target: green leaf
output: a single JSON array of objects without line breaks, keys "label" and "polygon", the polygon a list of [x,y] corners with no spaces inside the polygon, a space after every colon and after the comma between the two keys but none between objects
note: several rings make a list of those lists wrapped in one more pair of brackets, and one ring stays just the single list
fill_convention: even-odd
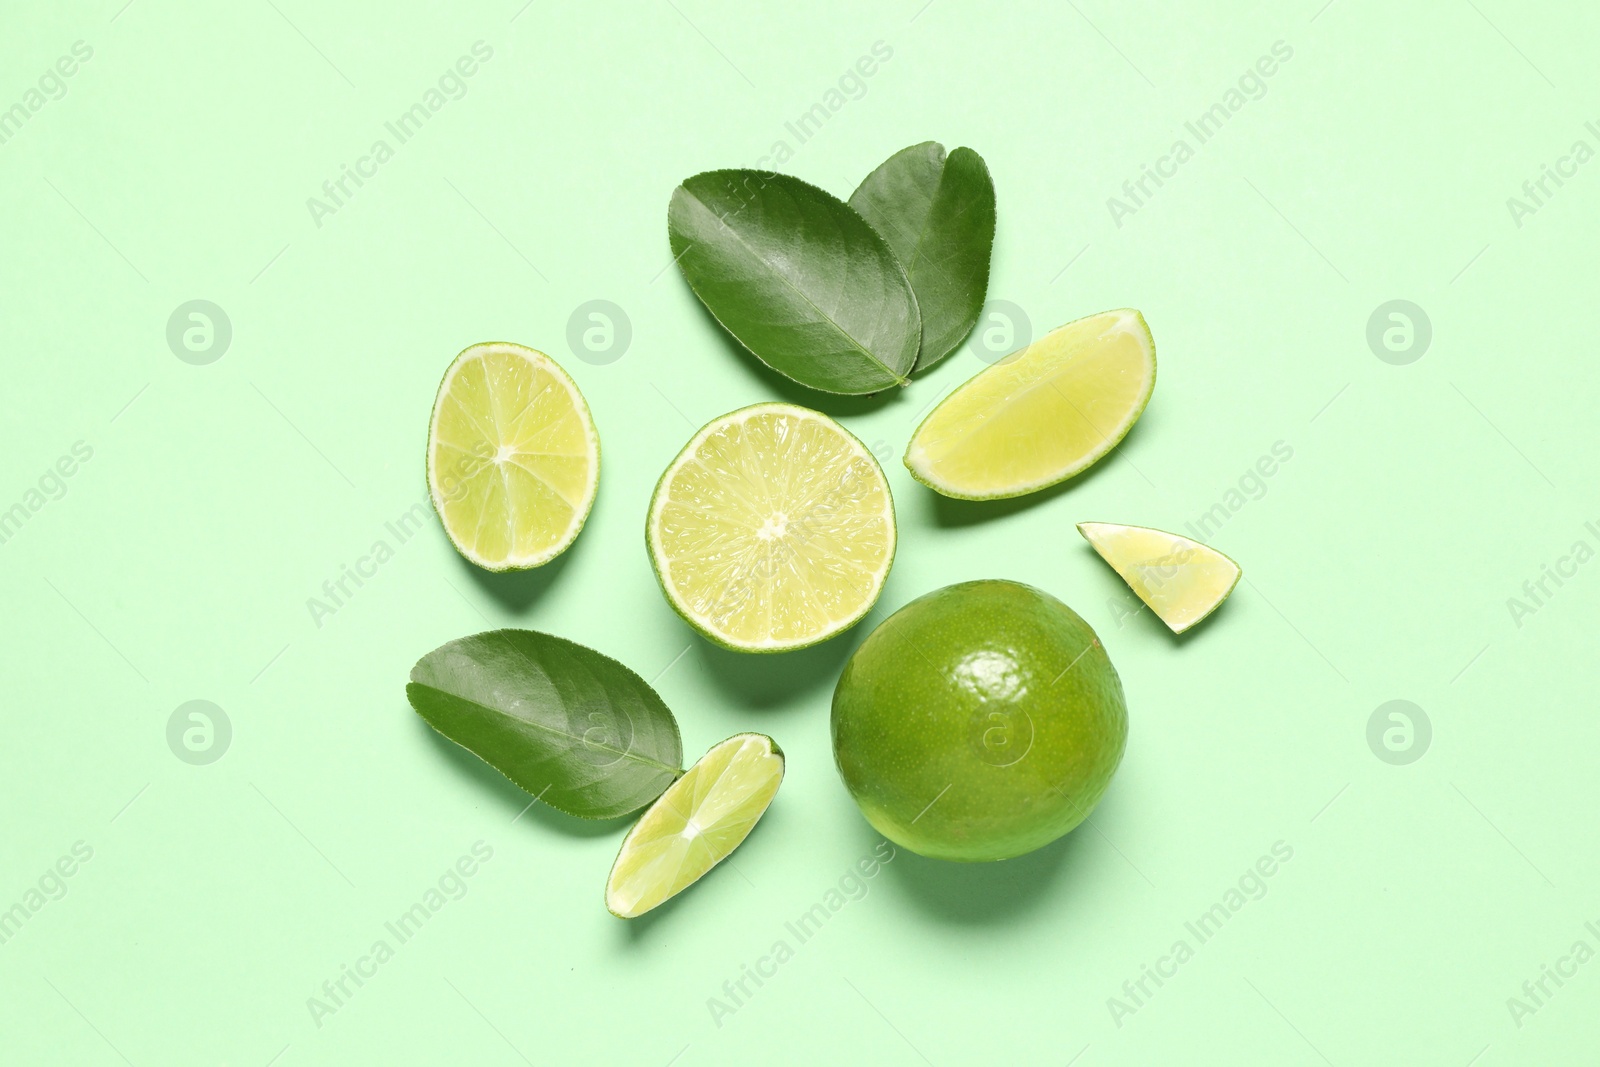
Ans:
[{"label": "green leaf", "polygon": [[593,820],[621,816],[646,806],[681,775],[681,739],[673,715],[649,684],[621,663],[572,641],[534,631],[507,629],[482,633],[447,643],[416,662],[406,694],[414,710],[438,732],[471,751],[535,797],[568,814]]},{"label": "green leaf", "polygon": [[946,155],[943,145],[930,141],[898,151],[869,175],[852,195],[849,203],[881,234],[903,264],[916,297],[922,318],[922,342],[914,370],[921,372],[941,360],[962,343],[979,318],[987,290],[996,216],[994,185],[982,157],[969,148],[958,148]]},{"label": "green leaf", "polygon": [[689,177],[674,191],[668,212],[672,252],[688,284],[716,318],[741,343],[775,371],[811,388],[839,394],[865,394],[907,383],[921,340],[920,320],[911,285],[887,243],[851,207],[829,193],[787,175],[753,170],[720,170]]}]

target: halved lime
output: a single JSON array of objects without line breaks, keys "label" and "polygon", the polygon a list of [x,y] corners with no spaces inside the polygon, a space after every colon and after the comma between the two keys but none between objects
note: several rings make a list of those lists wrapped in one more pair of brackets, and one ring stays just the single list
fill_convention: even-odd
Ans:
[{"label": "halved lime", "polygon": [[655,801],[626,836],[606,884],[606,906],[614,915],[630,919],[649,911],[688,887],[733,851],[743,841],[770,804],[783,778],[785,763],[783,752],[769,736],[744,732],[717,744]]},{"label": "halved lime", "polygon": [[1243,574],[1238,564],[1226,555],[1184,536],[1145,527],[1085,521],[1076,527],[1101,557],[1114,568],[1141,600],[1175,633],[1182,633],[1212,613],[1229,595]]},{"label": "halved lime", "polygon": [[470,562],[495,571],[539,567],[568,547],[580,532],[597,493],[600,454],[598,436],[585,401],[572,379],[546,354],[513,343],[492,342],[470,346],[454,360],[441,383],[430,421],[427,464],[430,497],[452,543]]},{"label": "halved lime", "polygon": [[666,470],[655,489],[647,520],[647,544],[658,579],[669,602],[685,620],[713,642],[738,651],[773,652],[809,646],[839,633],[863,617],[878,598],[895,554],[896,528],[890,488],[876,459],[859,440],[825,414],[791,404],[765,402],[716,418],[698,432]]},{"label": "halved lime", "polygon": [[1119,443],[1145,409],[1156,378],[1155,345],[1141,312],[1124,308],[1087,317],[1061,327],[977,375],[946,397],[917,428],[903,460],[915,478],[946,496],[977,500],[1019,496],[1053,485],[1085,470]]}]

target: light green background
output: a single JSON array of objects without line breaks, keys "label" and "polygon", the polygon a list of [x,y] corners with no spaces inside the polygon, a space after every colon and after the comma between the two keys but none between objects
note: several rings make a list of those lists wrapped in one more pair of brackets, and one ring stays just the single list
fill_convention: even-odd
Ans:
[{"label": "light green background", "polygon": [[[1593,1060],[1600,963],[1588,963],[1520,1021],[1506,1004],[1600,920],[1594,607],[1600,564],[1588,563],[1520,621],[1506,602],[1583,539],[1596,548],[1594,299],[1600,163],[1585,164],[1518,226],[1506,203],[1599,119],[1593,7],[1469,0],[1268,4],[932,3],[757,5],[711,0],[426,4],[111,1],[6,6],[0,108],[17,101],[80,39],[94,54],[0,149],[0,336],[6,366],[0,509],[11,507],[79,440],[94,454],[0,549],[6,677],[0,908],[12,906],[79,840],[94,854],[0,949],[0,1041],[13,1064],[1151,1064],[1552,1064]],[[835,776],[827,735],[830,688],[863,629],[803,654],[743,659],[695,639],[659,596],[640,536],[650,487],[695,426],[741,404],[801,395],[737,352],[670,268],[664,213],[673,184],[700,169],[754,164],[786,139],[790,171],[843,195],[889,152],[928,137],[983,152],[1001,204],[991,295],[1023,308],[1036,332],[1109,306],[1142,308],[1160,345],[1160,380],[1148,412],[1118,452],[1064,491],[986,508],[937,500],[897,463],[920,409],[984,365],[970,348],[884,404],[813,399],[885,455],[900,519],[900,554],[875,620],[924,591],[965,578],[1013,577],[1055,592],[1098,628],[1126,684],[1132,733],[1124,765],[1090,825],[1029,858],[976,868],[898,856],[803,946],[785,931],[877,844]],[[734,861],[649,919],[623,924],[601,907],[602,885],[625,824],[585,825],[545,809],[430,735],[402,697],[412,661],[448,638],[506,624],[546,629],[597,647],[656,679],[693,755],[739,729],[770,732],[790,755],[783,792]],[[424,423],[441,372],[458,349],[482,339],[514,339],[555,354],[585,390],[605,443],[600,499],[576,547],[533,578],[492,579],[462,564],[432,521],[319,629],[306,603],[421,499]],[[1220,614],[1183,640],[1165,634],[1072,530],[1084,518],[1180,527],[1221,501],[1278,441],[1294,454],[1213,538],[1248,575]],[[341,210],[315,224],[306,204],[480,39],[493,57]],[[481,839],[494,858],[320,1028],[306,1003]],[[1114,223],[1107,204],[1279,40],[1293,57],[1134,214]],[[1294,857],[1135,1013],[1116,1020],[1108,1004],[1280,840]],[[224,708],[234,736],[220,761],[194,767],[168,749],[167,719],[193,698]],[[621,360],[593,365],[567,347],[568,316],[592,298],[625,308],[634,336]],[[165,340],[168,316],[194,298],[226,310],[232,345],[209,366],[181,362]],[[1392,698],[1416,702],[1434,733],[1420,761],[1390,766],[1368,748],[1367,719]],[[1391,366],[1368,348],[1367,319],[1392,298],[1424,308],[1434,336],[1420,360]],[[880,40],[893,55],[803,146],[785,129]],[[795,955],[719,1027],[707,1004],[782,937]]]}]

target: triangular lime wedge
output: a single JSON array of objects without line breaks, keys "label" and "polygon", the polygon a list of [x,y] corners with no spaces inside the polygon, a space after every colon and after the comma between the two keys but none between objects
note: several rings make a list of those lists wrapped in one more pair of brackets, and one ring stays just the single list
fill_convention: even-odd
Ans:
[{"label": "triangular lime wedge", "polygon": [[619,918],[634,918],[656,907],[695,882],[729,854],[744,840],[771,802],[781,782],[785,765],[783,753],[769,736],[752,733],[738,734],[716,745],[656,800],[625,838],[607,882],[606,907]]},{"label": "triangular lime wedge", "polygon": [[1243,574],[1238,564],[1229,557],[1187,537],[1146,527],[1085,521],[1076,527],[1102,558],[1114,568],[1136,594],[1175,633],[1182,633],[1212,613],[1229,595]]}]

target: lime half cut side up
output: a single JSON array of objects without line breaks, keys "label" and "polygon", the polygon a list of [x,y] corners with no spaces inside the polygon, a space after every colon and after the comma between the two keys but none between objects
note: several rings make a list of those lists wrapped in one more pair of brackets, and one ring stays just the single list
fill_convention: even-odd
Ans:
[{"label": "lime half cut side up", "polygon": [[543,565],[567,548],[581,531],[597,492],[600,454],[598,436],[587,405],[573,380],[548,355],[513,343],[492,342],[472,346],[461,353],[446,372],[436,399],[429,427],[427,474],[431,500],[454,547],[472,563],[495,572]]},{"label": "lime half cut side up", "polygon": [[1233,590],[1243,573],[1237,562],[1212,548],[1184,536],[1145,527],[1107,523],[1087,522],[1078,524],[1078,530],[1105,561],[1110,564],[1136,594],[1174,633],[1183,633],[1215,611]]},{"label": "lime half cut side up", "polygon": [[1155,345],[1141,312],[1123,308],[1067,323],[975,376],[940,402],[916,430],[903,461],[915,478],[947,497],[977,500],[1015,497],[1054,485],[1087,469],[1121,441],[1145,409],[1156,381]]},{"label": "lime half cut side up", "polygon": [[781,784],[785,767],[784,754],[769,736],[745,732],[717,744],[653,803],[625,838],[606,884],[606,907],[621,918],[633,918],[651,910],[694,883],[738,847],[767,809]]},{"label": "lime half cut side up", "polygon": [[660,477],[647,518],[646,543],[665,597],[688,623],[713,642],[741,652],[777,652],[809,646],[833,636],[865,616],[880,595],[895,553],[896,527],[890,488],[876,459],[861,442],[825,414],[790,404],[765,402],[724,415],[701,429]]}]

